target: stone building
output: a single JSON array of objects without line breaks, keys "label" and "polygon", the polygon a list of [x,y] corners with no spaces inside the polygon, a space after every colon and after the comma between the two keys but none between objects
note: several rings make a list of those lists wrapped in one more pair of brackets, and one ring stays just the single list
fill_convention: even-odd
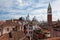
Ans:
[{"label": "stone building", "polygon": [[23,25],[15,21],[7,20],[9,21],[6,21],[2,24],[0,26],[0,33],[1,35],[0,36],[6,33],[8,33],[12,31],[13,30],[24,31],[22,26]]}]

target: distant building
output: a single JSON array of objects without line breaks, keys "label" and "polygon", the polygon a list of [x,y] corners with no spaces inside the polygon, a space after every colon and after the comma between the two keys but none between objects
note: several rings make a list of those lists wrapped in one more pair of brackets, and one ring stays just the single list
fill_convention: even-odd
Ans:
[{"label": "distant building", "polygon": [[49,4],[47,12],[47,21],[48,23],[52,23],[52,9],[50,3]]}]

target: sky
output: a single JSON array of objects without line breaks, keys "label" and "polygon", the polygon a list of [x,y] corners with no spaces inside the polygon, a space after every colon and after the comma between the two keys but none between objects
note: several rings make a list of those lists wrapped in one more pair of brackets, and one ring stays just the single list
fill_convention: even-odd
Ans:
[{"label": "sky", "polygon": [[13,19],[17,19],[21,17],[21,16],[25,18],[28,14],[30,15],[30,19],[32,19],[35,15],[36,17],[36,19],[40,21],[45,20],[43,21],[47,21],[47,10],[49,2],[50,2],[52,9],[52,17],[53,21],[55,21],[59,19],[60,19],[60,0],[0,0],[0,20],[6,20]]}]

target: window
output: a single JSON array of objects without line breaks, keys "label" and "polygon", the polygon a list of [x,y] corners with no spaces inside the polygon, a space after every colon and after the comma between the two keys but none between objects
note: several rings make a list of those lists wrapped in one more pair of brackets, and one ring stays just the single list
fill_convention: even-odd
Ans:
[{"label": "window", "polygon": [[28,32],[31,34],[32,34],[32,31]]},{"label": "window", "polygon": [[32,28],[32,25],[28,25],[31,26]]},{"label": "window", "polygon": [[14,32],[14,27],[13,30]]},{"label": "window", "polygon": [[54,29],[54,31],[59,31],[56,29]]},{"label": "window", "polygon": [[9,36],[9,38],[12,38],[12,33],[10,31]]},{"label": "window", "polygon": [[1,33],[1,28],[0,31]]},{"label": "window", "polygon": [[9,31],[9,28],[7,28],[7,31]]},{"label": "window", "polygon": [[13,31],[17,31],[17,28],[13,28]]},{"label": "window", "polygon": [[29,30],[32,30],[34,28],[29,28]]}]

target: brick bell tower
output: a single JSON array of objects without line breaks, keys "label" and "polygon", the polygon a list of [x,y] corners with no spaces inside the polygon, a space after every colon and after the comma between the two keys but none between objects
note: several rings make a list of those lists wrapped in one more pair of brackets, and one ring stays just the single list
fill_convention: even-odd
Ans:
[{"label": "brick bell tower", "polygon": [[50,3],[49,4],[47,12],[47,20],[49,24],[52,23],[52,9]]}]

